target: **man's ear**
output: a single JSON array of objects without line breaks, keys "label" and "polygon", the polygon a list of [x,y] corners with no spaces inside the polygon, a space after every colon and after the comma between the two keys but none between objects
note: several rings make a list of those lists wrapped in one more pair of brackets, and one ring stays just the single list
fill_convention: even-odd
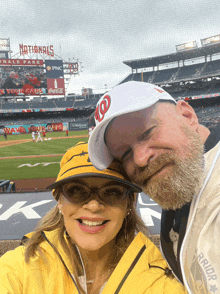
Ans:
[{"label": "man's ear", "polygon": [[191,128],[192,129],[196,131],[199,125],[198,118],[193,108],[186,102],[182,100],[181,100],[177,102],[176,107],[176,111],[177,113],[185,123],[189,125]]}]

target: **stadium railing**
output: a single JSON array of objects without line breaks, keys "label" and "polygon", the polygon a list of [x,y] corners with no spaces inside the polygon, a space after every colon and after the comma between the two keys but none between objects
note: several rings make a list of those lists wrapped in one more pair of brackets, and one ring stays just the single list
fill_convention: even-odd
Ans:
[{"label": "stadium railing", "polygon": [[7,192],[6,193],[16,192],[15,183],[10,181],[11,180],[0,180],[0,192],[5,192],[3,193]]}]

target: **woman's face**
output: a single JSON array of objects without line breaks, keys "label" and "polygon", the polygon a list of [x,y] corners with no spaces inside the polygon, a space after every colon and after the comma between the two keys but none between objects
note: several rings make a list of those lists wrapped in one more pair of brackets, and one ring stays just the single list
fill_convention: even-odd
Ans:
[{"label": "woman's face", "polygon": [[[112,205],[108,204],[101,200],[96,192],[93,192],[90,196],[88,200],[82,203],[74,204],[69,201],[62,193],[59,198],[58,205],[64,218],[64,221],[67,232],[76,245],[82,250],[89,251],[93,251],[101,249],[103,246],[112,244],[113,239],[115,238],[122,226],[125,216],[126,218],[128,200],[127,198],[115,201]],[[111,185],[112,180],[101,178],[91,178],[84,178],[79,181],[80,183],[85,185],[90,188],[100,188]]]}]

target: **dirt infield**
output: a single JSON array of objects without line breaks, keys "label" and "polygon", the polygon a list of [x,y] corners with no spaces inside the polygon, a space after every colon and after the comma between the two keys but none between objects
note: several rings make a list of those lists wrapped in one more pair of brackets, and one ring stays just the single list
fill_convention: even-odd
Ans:
[{"label": "dirt infield", "polygon": [[[42,178],[40,179],[30,179],[16,180],[10,179],[12,180],[10,181],[15,183],[16,192],[24,192],[43,191],[47,191],[46,187],[53,183],[56,179],[57,178]],[[0,141],[0,148],[3,147],[19,144],[29,142],[33,140],[31,139],[24,139],[22,140],[10,140]],[[22,156],[0,157],[0,160],[6,159],[21,158],[25,158],[44,157],[48,157],[61,156],[64,154],[52,154],[48,155],[43,155],[23,156]],[[73,138],[88,137],[88,135],[82,135],[78,136],[74,136],[50,138],[53,139],[64,139]]]}]

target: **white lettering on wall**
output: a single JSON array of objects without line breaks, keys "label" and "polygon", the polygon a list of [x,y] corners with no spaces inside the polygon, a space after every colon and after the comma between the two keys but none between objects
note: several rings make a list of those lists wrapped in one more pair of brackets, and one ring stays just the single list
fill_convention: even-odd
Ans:
[{"label": "white lettering on wall", "polygon": [[[33,210],[33,208],[50,202],[53,200],[43,200],[36,203],[22,207],[27,201],[19,201],[17,202],[2,214],[0,216],[0,221],[9,219],[11,216],[17,213],[23,213],[26,218],[29,219],[38,219],[42,217],[37,213],[37,212]],[[0,204],[0,209],[2,206],[2,204]]]}]

